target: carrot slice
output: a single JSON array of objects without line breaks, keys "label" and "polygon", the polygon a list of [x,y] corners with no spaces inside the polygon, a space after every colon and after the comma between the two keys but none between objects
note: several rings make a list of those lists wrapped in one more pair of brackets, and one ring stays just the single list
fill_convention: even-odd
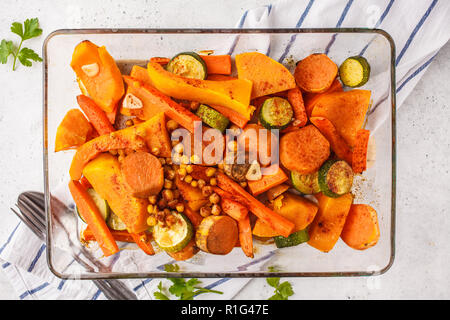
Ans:
[{"label": "carrot slice", "polygon": [[130,233],[131,236],[136,244],[148,255],[153,255],[156,253],[155,252],[151,244],[149,235],[145,232],[141,232],[139,233]]},{"label": "carrot slice", "polygon": [[115,130],[108,118],[106,113],[99,107],[97,105],[92,99],[84,95],[77,95],[77,101],[80,107],[83,111],[91,123],[100,135],[109,134]]},{"label": "carrot slice", "polygon": [[250,220],[248,216],[247,216],[243,219],[238,221],[239,239],[240,244],[243,251],[245,255],[251,258],[255,257],[254,256],[253,251],[253,241],[252,232],[250,224]]},{"label": "carrot slice", "polygon": [[297,63],[294,75],[297,84],[303,91],[310,92],[316,92],[318,93],[326,91],[331,85],[336,77],[338,72],[338,67],[326,54],[312,54]]},{"label": "carrot slice", "polygon": [[73,180],[69,182],[69,189],[76,205],[83,218],[87,223],[105,256],[113,255],[119,251],[118,247],[98,208],[93,200],[80,183]]},{"label": "carrot slice", "polygon": [[[124,230],[116,230],[110,229],[110,231],[113,237],[116,241],[133,243],[134,241],[131,235],[128,231]],[[93,233],[89,227],[86,227],[83,232],[82,235],[82,239],[86,241],[96,241],[95,237]]]},{"label": "carrot slice", "polygon": [[284,132],[288,132],[295,129],[305,126],[308,120],[301,91],[298,87],[296,87],[287,91],[287,98],[293,109],[294,115],[294,120],[287,128],[282,131]]},{"label": "carrot slice", "polygon": [[271,175],[267,175],[263,176],[260,180],[252,181],[248,181],[248,186],[252,194],[256,196],[257,195],[261,194],[275,186],[279,185],[288,180],[288,177],[281,168],[278,168],[277,172],[275,174]]},{"label": "carrot slice", "polygon": [[[220,202],[223,212],[227,214],[234,219],[238,221],[240,221],[244,219],[248,216],[248,210],[246,207],[239,203],[234,201],[227,198],[221,197],[221,202]],[[218,189],[220,188],[216,188],[214,189]]]},{"label": "carrot slice", "polygon": [[352,168],[355,173],[361,173],[366,170],[367,166],[367,152],[369,139],[370,135],[370,131],[365,129],[359,129],[356,135],[355,145],[353,151]]},{"label": "carrot slice", "polygon": [[207,69],[208,74],[217,74],[230,75],[231,73],[231,56],[229,55],[200,55],[200,56],[204,61],[206,63]]},{"label": "carrot slice", "polygon": [[234,124],[243,129],[249,120],[247,119],[239,113],[229,108],[217,105],[211,105],[209,106],[222,114],[227,118]]},{"label": "carrot slice", "polygon": [[328,119],[321,117],[311,117],[310,120],[319,130],[325,137],[329,142],[331,148],[337,156],[339,158],[346,161],[350,166],[352,163],[352,152],[350,148],[346,142],[338,132],[332,123]]},{"label": "carrot slice", "polygon": [[218,187],[230,193],[234,196],[241,200],[239,202],[245,205],[249,210],[279,233],[281,235],[288,237],[293,231],[295,226],[292,222],[281,216],[277,214],[272,210],[264,205],[247,192],[240,186],[235,182],[228,177],[223,173],[218,173],[217,177]]},{"label": "carrot slice", "polygon": [[373,246],[377,243],[380,235],[380,232],[378,223],[377,212],[371,206],[363,204],[353,204],[351,207],[341,234],[341,239],[349,246],[354,249],[363,250]]}]

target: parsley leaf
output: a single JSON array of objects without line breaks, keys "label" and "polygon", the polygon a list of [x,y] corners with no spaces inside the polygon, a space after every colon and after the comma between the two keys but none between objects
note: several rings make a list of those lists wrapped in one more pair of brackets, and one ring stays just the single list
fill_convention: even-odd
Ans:
[{"label": "parsley leaf", "polygon": [[22,65],[29,67],[32,65],[32,61],[41,62],[42,58],[35,52],[29,48],[22,48],[23,41],[42,35],[42,29],[39,28],[39,23],[38,18],[34,18],[25,20],[22,24],[18,22],[13,22],[10,29],[13,33],[18,35],[21,39],[19,46],[16,48],[12,41],[7,41],[3,39],[0,45],[0,63],[5,64],[8,58],[11,53],[14,57],[13,66],[13,72],[16,68],[16,64],[17,58]]},{"label": "parsley leaf", "polygon": [[272,287],[275,288],[274,293],[268,300],[288,300],[288,297],[293,295],[294,293],[291,283],[287,281],[285,281],[280,284],[280,278],[266,278],[267,283]]},{"label": "parsley leaf", "polygon": [[12,41],[10,41],[2,40],[0,44],[0,63],[4,64],[6,63],[9,56],[9,55],[13,54],[14,50],[14,46]]},{"label": "parsley leaf", "polygon": [[[218,291],[205,288],[198,286],[202,283],[198,279],[194,278],[187,280],[180,278],[166,278],[173,283],[168,289],[171,294],[179,298],[179,300],[192,300],[197,295],[205,293],[210,293],[223,294],[223,292]],[[168,296],[163,293],[163,287],[161,281],[158,286],[159,291],[154,292],[155,298],[161,300],[171,300]],[[179,271],[179,266],[175,264],[174,265],[168,264],[164,266],[164,270],[168,272],[175,272]]]}]

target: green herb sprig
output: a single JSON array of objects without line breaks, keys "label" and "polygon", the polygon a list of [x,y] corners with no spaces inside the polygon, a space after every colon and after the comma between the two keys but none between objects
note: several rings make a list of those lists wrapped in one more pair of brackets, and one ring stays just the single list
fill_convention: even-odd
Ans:
[{"label": "green herb sprig", "polygon": [[294,293],[291,283],[287,281],[280,283],[280,278],[277,278],[274,277],[270,278],[266,278],[267,283],[272,287],[275,288],[274,293],[268,300],[288,300],[288,297],[293,295]]},{"label": "green herb sprig", "polygon": [[[194,296],[205,293],[210,293],[223,294],[223,292],[209,289],[198,286],[202,283],[198,279],[194,278],[188,280],[181,278],[170,278],[169,276],[168,280],[172,282],[172,285],[168,289],[171,294],[179,298],[179,300],[193,300]],[[157,287],[159,291],[154,292],[154,297],[159,300],[170,300],[169,296],[165,292],[162,282],[159,282],[158,287]],[[166,272],[175,272],[179,271],[179,266],[175,264],[174,265],[168,264],[163,267]]]},{"label": "green herb sprig", "polygon": [[39,28],[39,22],[37,17],[32,19],[27,19],[23,24],[18,22],[13,22],[11,27],[11,31],[19,36],[22,39],[17,47],[12,41],[8,41],[4,39],[0,42],[0,63],[6,64],[9,56],[13,55],[14,58],[13,63],[13,71],[16,70],[16,61],[19,60],[21,64],[28,67],[32,67],[32,61],[41,62],[42,58],[35,52],[32,49],[25,47],[22,48],[23,41],[40,36],[42,33],[42,29]]}]

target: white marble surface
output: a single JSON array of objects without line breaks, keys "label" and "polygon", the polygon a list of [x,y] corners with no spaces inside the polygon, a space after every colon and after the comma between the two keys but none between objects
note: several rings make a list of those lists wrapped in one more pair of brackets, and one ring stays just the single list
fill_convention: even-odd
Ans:
[{"label": "white marble surface", "polygon": [[[450,45],[446,44],[397,114],[397,168],[397,227],[396,258],[393,266],[385,275],[369,278],[290,278],[296,292],[292,299],[403,299],[412,298],[437,299],[450,298],[450,195],[450,142],[448,136],[447,122],[450,118],[448,77],[450,73]],[[243,12],[248,8],[271,3],[271,0],[243,0],[235,1],[205,0],[177,1],[97,1],[93,0],[71,1],[48,1],[3,0],[0,15],[0,39],[15,37],[9,31],[10,23],[32,17],[38,17],[45,34],[36,40],[30,40],[27,45],[39,51],[44,37],[53,30],[62,28],[103,27],[233,27]],[[20,67],[14,72],[9,71],[11,66],[0,65],[0,134],[2,138],[0,163],[2,182],[0,189],[0,206],[2,221],[0,225],[0,244],[4,242],[17,221],[9,209],[22,190],[43,190],[42,161],[42,104],[41,65],[30,68]],[[265,299],[271,295],[271,290],[266,284],[264,279],[254,279],[241,292],[236,298],[243,299]],[[16,295],[4,276],[0,271],[0,299],[14,299]]]}]

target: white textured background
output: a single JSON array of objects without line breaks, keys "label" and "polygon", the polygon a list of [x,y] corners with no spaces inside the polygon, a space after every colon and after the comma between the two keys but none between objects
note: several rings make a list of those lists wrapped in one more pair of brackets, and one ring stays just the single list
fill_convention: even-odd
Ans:
[{"label": "white textured background", "polygon": [[[370,278],[291,278],[295,293],[292,299],[450,299],[450,142],[448,124],[450,117],[450,91],[448,83],[450,72],[450,44],[447,44],[440,52],[412,93],[397,114],[397,225],[396,256],[393,267],[384,275]],[[233,27],[244,11],[250,8],[271,3],[271,0],[184,0],[156,1],[84,0],[80,1],[44,0],[3,0],[0,11],[0,39],[18,40],[9,30],[11,22],[38,16],[44,33],[40,38],[27,41],[26,45],[41,53],[42,40],[53,30],[64,28],[127,27]],[[13,73],[10,65],[0,65],[0,166],[1,170],[0,197],[0,245],[4,242],[18,221],[9,208],[15,201],[19,193],[25,190],[43,190],[42,157],[42,72],[40,64],[27,68],[21,66]],[[267,299],[272,292],[263,279],[255,279],[237,295],[238,299]],[[4,276],[0,271],[0,299],[14,299],[16,295]]]}]

